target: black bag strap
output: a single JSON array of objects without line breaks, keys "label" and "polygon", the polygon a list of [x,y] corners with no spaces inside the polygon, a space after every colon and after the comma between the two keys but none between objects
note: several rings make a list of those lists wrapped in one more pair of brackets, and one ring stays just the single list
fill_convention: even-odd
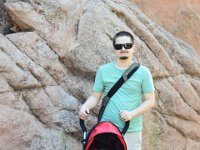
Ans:
[{"label": "black bag strap", "polygon": [[139,64],[135,63],[133,63],[125,72],[122,76],[115,84],[110,90],[108,93],[106,97],[108,97],[109,100],[117,91],[123,84],[125,82],[128,80],[139,67]]},{"label": "black bag strap", "polygon": [[[107,97],[106,95],[103,99],[102,105],[99,112],[98,117],[98,122],[100,122],[103,115],[105,109],[110,99],[117,91],[123,84],[124,83],[135,73],[140,66],[138,63],[133,63],[125,72],[122,76],[115,84],[110,90],[107,95]],[[129,125],[129,121],[125,123],[125,126],[123,130],[122,129],[122,134],[125,134],[127,130]]]}]

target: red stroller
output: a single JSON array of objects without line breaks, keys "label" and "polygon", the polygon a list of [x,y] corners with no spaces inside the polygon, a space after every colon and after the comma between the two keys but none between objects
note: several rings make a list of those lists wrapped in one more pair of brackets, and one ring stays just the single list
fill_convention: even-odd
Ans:
[{"label": "red stroller", "polygon": [[89,133],[87,136],[87,131],[83,120],[81,118],[80,120],[80,124],[83,134],[83,150],[127,150],[126,144],[122,135],[124,135],[128,129],[130,121],[126,122],[125,121],[125,125],[121,133],[117,126],[110,122],[100,122],[105,109],[110,99],[122,85],[123,83],[129,79],[132,75],[132,74],[136,72],[140,65],[135,63],[133,63],[125,72],[122,76],[115,84],[110,90],[107,95],[103,98],[103,102],[99,113],[98,120],[99,123],[95,126],[93,128]]},{"label": "red stroller", "polygon": [[110,122],[102,122],[93,127],[87,136],[87,131],[83,120],[80,119],[80,125],[83,132],[83,150],[127,150],[126,144],[124,140],[123,136],[126,132],[129,126],[129,122],[126,122],[124,128],[121,133],[117,126]]}]

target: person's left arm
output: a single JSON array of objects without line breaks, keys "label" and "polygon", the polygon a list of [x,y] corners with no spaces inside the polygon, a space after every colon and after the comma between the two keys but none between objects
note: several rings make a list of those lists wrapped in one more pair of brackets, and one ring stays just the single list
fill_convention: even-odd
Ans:
[{"label": "person's left arm", "polygon": [[154,93],[155,89],[154,87],[153,80],[150,70],[148,68],[144,68],[144,74],[142,84],[142,90],[144,102],[138,107],[135,109],[131,111],[124,110],[120,111],[120,116],[122,120],[127,121],[132,119],[146,112],[152,108],[155,104],[155,97]]},{"label": "person's left arm", "polygon": [[154,92],[150,92],[152,93],[146,93],[143,95],[144,101],[140,106],[135,109],[131,111],[124,110],[120,111],[120,116],[122,120],[127,121],[132,119],[148,111],[153,107],[154,107],[155,103],[155,97]]}]

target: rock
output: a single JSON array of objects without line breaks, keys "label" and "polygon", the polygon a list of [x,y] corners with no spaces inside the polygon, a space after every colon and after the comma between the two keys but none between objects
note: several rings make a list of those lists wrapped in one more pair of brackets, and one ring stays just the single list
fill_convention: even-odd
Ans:
[{"label": "rock", "polygon": [[161,1],[157,0],[132,0],[145,14],[146,15],[157,23],[162,26],[170,32],[175,36],[183,40],[191,45],[195,48],[197,53],[200,54],[200,35],[199,37],[200,29],[199,25],[200,21],[200,5],[198,0],[189,1],[185,0],[179,1],[171,1],[165,0]]},{"label": "rock", "polygon": [[16,89],[31,88],[35,87],[39,87],[41,86],[40,84],[30,73],[23,70],[15,64],[12,60],[6,53],[1,50],[0,53],[0,69],[2,76],[8,80],[9,85],[11,85]]},{"label": "rock", "polygon": [[183,134],[181,135],[188,137],[188,138],[198,142],[200,141],[200,137],[198,133],[200,132],[199,124],[193,123],[194,122],[189,122],[186,120],[185,120],[178,118],[170,116],[171,117],[166,117],[167,120],[171,126],[172,126],[181,133]]},{"label": "rock", "polygon": [[[190,121],[195,122],[198,124],[200,124],[200,117],[193,107],[187,103],[187,102],[176,90],[167,80],[163,80],[155,83],[155,86],[158,93],[158,96],[162,98],[157,99],[157,103],[158,103],[157,109],[163,113],[164,114],[171,116],[177,116],[181,118],[183,118]],[[171,83],[172,82],[171,80],[173,79],[170,79]]]},{"label": "rock", "polygon": [[11,27],[11,23],[6,12],[4,4],[6,1],[7,0],[1,0],[0,5],[0,33],[3,34],[7,34],[11,32],[9,28]]},{"label": "rock", "polygon": [[59,149],[63,149],[65,145],[62,142],[62,132],[60,131],[53,130],[44,125],[43,125],[32,115],[23,111],[10,108],[6,106],[0,105],[0,121],[1,119],[0,126],[1,140],[0,149],[10,150],[14,148],[17,149],[35,149],[33,150],[39,149],[48,150]]},{"label": "rock", "polygon": [[12,91],[13,92],[5,92],[0,94],[0,99],[1,99],[0,103],[1,105],[5,105],[11,108],[23,111],[30,113],[32,113],[29,107],[24,100],[23,96],[20,92],[16,92]]},{"label": "rock", "polygon": [[[81,145],[80,141],[82,134],[79,125],[79,121],[78,114],[80,106],[92,92],[92,88],[96,72],[100,65],[112,61],[115,57],[113,52],[112,39],[116,32],[123,30],[131,32],[135,38],[135,47],[134,60],[148,67],[152,73],[154,80],[156,91],[156,106],[151,112],[144,115],[143,146],[144,150],[153,149],[200,149],[199,131],[200,125],[199,99],[200,95],[199,83],[200,71],[200,58],[193,47],[181,40],[175,37],[163,28],[152,21],[133,3],[128,1],[108,0],[104,0],[100,1],[96,0],[89,1],[85,0],[65,1],[43,1],[33,0],[29,1],[15,0],[8,0],[4,3],[7,12],[12,21],[14,27],[16,27],[15,33],[4,35],[0,34],[0,129],[1,135],[0,139],[0,149],[49,150],[53,149],[58,150],[70,149],[77,150],[81,149]],[[96,116],[99,110],[99,106],[91,112],[89,119],[85,122],[89,130],[96,122]],[[191,11],[186,9],[184,12]]]},{"label": "rock", "polygon": [[4,78],[0,76],[0,93],[6,92],[10,92],[14,90],[12,89]]},{"label": "rock", "polygon": [[196,111],[198,112],[196,113],[200,113],[200,103],[198,94],[196,92],[190,83],[187,79],[187,78],[182,75],[180,75],[174,78],[169,80],[170,82],[173,86],[177,90],[184,101]]}]

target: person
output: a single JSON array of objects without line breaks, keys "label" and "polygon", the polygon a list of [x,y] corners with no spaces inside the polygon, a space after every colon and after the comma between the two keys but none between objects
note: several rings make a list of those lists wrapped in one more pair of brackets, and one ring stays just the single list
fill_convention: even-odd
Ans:
[{"label": "person", "polygon": [[[112,97],[109,102],[106,108],[102,117],[101,121],[109,121],[113,123],[121,130],[122,130],[124,126],[124,122],[131,121],[127,132],[124,136],[125,141],[127,145],[127,150],[141,150],[142,136],[142,114],[148,111],[153,107],[155,103],[154,88],[152,76],[148,68],[142,65],[140,65],[139,69],[128,79]],[[113,41],[114,52],[116,56],[115,60],[109,63],[102,66],[98,69],[93,87],[93,91],[86,101],[81,107],[79,113],[79,117],[84,120],[87,119],[90,110],[97,106],[101,98],[105,96],[122,75],[127,68],[133,63],[133,55],[135,46],[134,43],[134,38],[131,33],[125,31],[121,31],[114,36]]]}]

